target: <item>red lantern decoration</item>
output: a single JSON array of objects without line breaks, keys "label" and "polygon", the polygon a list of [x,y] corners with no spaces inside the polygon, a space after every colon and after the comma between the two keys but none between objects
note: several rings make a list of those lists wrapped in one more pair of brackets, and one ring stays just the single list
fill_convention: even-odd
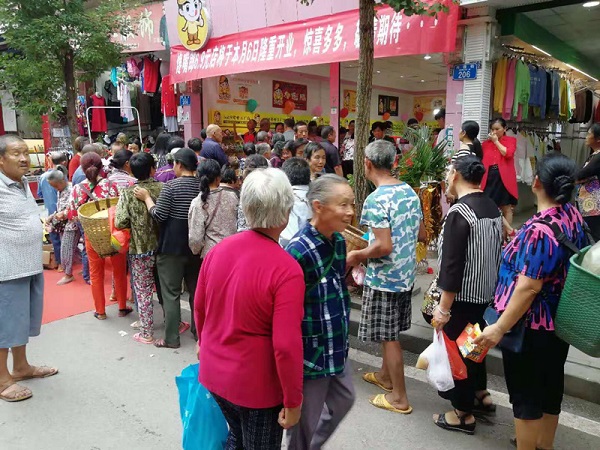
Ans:
[{"label": "red lantern decoration", "polygon": [[348,116],[349,112],[350,111],[346,108],[342,108],[340,111],[340,117],[342,118],[346,118]]},{"label": "red lantern decoration", "polygon": [[389,120],[391,115],[389,114],[391,113],[388,112],[384,113],[382,117],[385,121]]},{"label": "red lantern decoration", "polygon": [[286,114],[290,114],[295,108],[295,103],[292,101],[291,100],[287,100],[284,104],[283,112]]}]

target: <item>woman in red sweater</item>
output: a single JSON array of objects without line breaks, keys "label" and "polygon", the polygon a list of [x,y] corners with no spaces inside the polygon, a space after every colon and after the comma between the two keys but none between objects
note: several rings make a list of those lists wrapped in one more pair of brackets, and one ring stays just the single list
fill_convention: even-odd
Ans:
[{"label": "woman in red sweater", "polygon": [[483,161],[486,171],[480,187],[496,204],[501,210],[504,217],[510,226],[512,225],[513,213],[513,208],[517,204],[518,194],[514,156],[516,149],[516,138],[506,136],[507,125],[505,119],[499,118],[493,122],[488,138],[482,145],[483,153]]},{"label": "woman in red sweater", "polygon": [[199,380],[213,395],[220,407],[230,427],[227,448],[259,449],[263,450],[280,449],[284,430],[298,423],[301,409],[303,384],[303,358],[302,325],[305,285],[303,272],[298,263],[278,245],[279,234],[286,228],[290,211],[294,203],[294,194],[286,175],[280,170],[270,168],[252,172],[244,181],[241,194],[241,204],[250,229],[224,239],[210,250],[203,261],[195,295],[195,320],[197,324],[200,367]]}]

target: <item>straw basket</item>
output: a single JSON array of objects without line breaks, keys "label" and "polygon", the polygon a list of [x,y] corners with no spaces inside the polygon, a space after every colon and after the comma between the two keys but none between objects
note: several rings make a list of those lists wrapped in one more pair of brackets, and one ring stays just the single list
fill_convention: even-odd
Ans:
[{"label": "straw basket", "polygon": [[348,225],[345,231],[342,233],[346,241],[346,246],[347,252],[354,250],[360,250],[365,248],[368,246],[368,242],[363,238],[364,232],[361,230],[351,225]]},{"label": "straw basket", "polygon": [[96,252],[101,257],[107,257],[117,254],[111,244],[111,232],[108,218],[92,218],[91,216],[97,212],[109,209],[112,206],[116,206],[119,198],[107,198],[86,203],[78,208],[78,216],[86,237]]}]

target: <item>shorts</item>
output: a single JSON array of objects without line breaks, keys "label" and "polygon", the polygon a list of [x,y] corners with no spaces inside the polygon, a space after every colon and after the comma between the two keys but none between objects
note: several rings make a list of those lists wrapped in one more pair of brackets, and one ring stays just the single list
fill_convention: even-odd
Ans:
[{"label": "shorts", "polygon": [[39,336],[41,328],[43,305],[44,277],[42,273],[36,275],[0,282],[0,348],[11,348],[26,345],[30,337]]},{"label": "shorts", "polygon": [[375,290],[365,285],[363,291],[361,315],[358,336],[361,341],[372,341],[376,342],[389,341],[399,341],[400,333],[411,328],[412,312],[412,290],[404,292],[388,292]]},{"label": "shorts", "polygon": [[564,389],[564,367],[569,349],[569,345],[557,337],[553,331],[526,329],[522,353],[516,353],[502,350],[505,377],[513,412],[515,418],[523,420],[536,420],[542,418],[543,414],[560,415]]}]

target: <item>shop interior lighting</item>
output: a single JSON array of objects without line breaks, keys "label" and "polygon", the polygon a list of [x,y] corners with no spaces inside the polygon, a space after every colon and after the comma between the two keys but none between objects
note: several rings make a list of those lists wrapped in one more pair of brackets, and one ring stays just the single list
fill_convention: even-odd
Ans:
[{"label": "shop interior lighting", "polygon": [[420,82],[423,83],[426,81],[423,79],[421,79]]},{"label": "shop interior lighting", "polygon": [[600,1],[591,1],[584,3],[582,6],[586,8],[590,8],[595,7],[600,5]]},{"label": "shop interior lighting", "polygon": [[552,57],[552,55],[540,48],[534,45],[532,45],[533,48],[542,53],[550,57]]},{"label": "shop interior lighting", "polygon": [[426,60],[430,60],[432,57],[431,55],[427,54],[424,56],[425,61]]},{"label": "shop interior lighting", "polygon": [[437,108],[433,110],[433,114],[434,116],[438,114],[440,111],[440,110],[441,109]]},{"label": "shop interior lighting", "polygon": [[379,74],[382,72],[379,70],[377,70],[376,73]]},{"label": "shop interior lighting", "polygon": [[597,82],[599,81],[598,79],[575,67],[570,64],[566,63],[567,66],[572,69],[580,73],[593,80]]}]

